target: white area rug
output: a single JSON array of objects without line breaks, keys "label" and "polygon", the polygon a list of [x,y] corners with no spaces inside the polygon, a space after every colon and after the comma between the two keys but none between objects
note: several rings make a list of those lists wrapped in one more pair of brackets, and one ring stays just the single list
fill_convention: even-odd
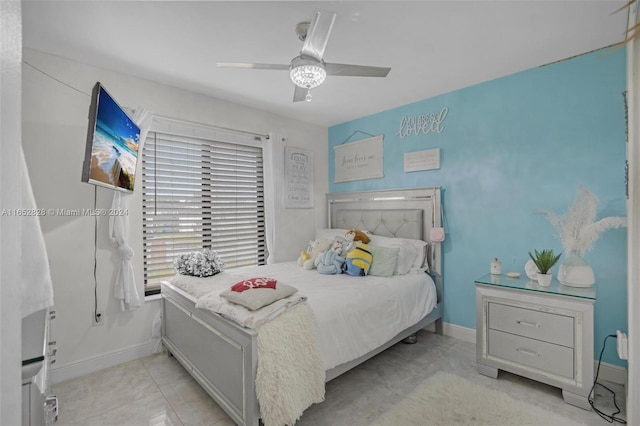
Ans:
[{"label": "white area rug", "polygon": [[485,387],[458,376],[446,373],[436,373],[404,400],[400,402],[375,423],[374,426],[447,425],[512,425],[580,425],[569,419],[514,398],[505,393]]}]

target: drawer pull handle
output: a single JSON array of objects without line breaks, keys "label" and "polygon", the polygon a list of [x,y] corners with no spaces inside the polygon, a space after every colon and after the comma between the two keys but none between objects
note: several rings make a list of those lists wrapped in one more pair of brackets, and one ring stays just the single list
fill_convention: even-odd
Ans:
[{"label": "drawer pull handle", "polygon": [[516,351],[526,355],[538,357],[540,356],[540,354],[536,352],[518,347],[517,349],[516,347]]},{"label": "drawer pull handle", "polygon": [[57,422],[58,418],[58,409],[59,405],[57,396],[53,395],[55,396],[50,396],[45,398],[45,403],[46,423]]},{"label": "drawer pull handle", "polygon": [[528,322],[527,321],[517,320],[516,322],[520,325],[531,327],[539,328],[541,324]]}]

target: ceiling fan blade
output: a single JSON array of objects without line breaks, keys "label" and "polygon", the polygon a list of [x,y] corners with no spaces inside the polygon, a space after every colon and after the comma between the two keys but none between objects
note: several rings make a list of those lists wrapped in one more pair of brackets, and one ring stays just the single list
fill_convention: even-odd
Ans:
[{"label": "ceiling fan blade", "polygon": [[375,77],[386,77],[391,69],[392,68],[345,64],[326,63],[325,68],[328,75],[343,76],[352,76]]},{"label": "ceiling fan blade", "polygon": [[279,64],[251,63],[244,63],[222,62],[217,63],[217,67],[222,68],[229,68],[252,69],[259,69],[282,70],[289,70],[290,66],[291,65]]},{"label": "ceiling fan blade", "polygon": [[301,55],[309,56],[319,60],[322,60],[328,40],[331,31],[336,17],[336,13],[327,11],[317,10],[314,15],[314,17],[310,24],[301,52]]},{"label": "ceiling fan blade", "polygon": [[294,91],[293,102],[297,102],[304,101],[306,100],[306,96],[308,92],[308,89],[300,87],[296,85]]}]

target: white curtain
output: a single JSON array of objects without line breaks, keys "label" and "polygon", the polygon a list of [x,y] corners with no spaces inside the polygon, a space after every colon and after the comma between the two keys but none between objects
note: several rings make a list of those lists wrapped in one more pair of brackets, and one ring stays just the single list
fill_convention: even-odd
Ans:
[{"label": "white curtain", "polygon": [[284,182],[283,174],[284,166],[284,150],[282,137],[276,133],[269,133],[268,138],[263,138],[264,147],[263,152],[264,161],[265,207],[266,231],[266,240],[268,253],[267,264],[271,264],[278,261],[278,248],[276,243],[275,232],[277,228],[276,221],[278,216],[276,210],[276,206],[281,199]]},{"label": "white curtain", "polygon": [[[141,306],[142,302],[136,287],[134,271],[132,263],[134,252],[129,243],[129,228],[128,215],[125,214],[121,215],[113,215],[109,217],[109,236],[113,244],[117,247],[121,260],[120,265],[115,282],[114,295],[116,299],[120,300],[122,311],[127,311],[134,310]],[[139,147],[138,154],[140,158],[142,152],[144,141],[151,125],[152,114],[143,108],[137,108],[133,112],[129,111],[133,121],[140,127]],[[111,208],[114,211],[127,211],[129,202],[130,195],[115,190]]]},{"label": "white curtain", "polygon": [[[26,215],[21,218],[21,249],[22,253],[21,260],[21,292],[22,296],[21,305],[21,314],[23,318],[40,310],[53,306],[53,289],[48,256],[38,215]],[[22,199],[22,208],[26,211],[37,211],[24,154],[21,146],[20,150]]]}]

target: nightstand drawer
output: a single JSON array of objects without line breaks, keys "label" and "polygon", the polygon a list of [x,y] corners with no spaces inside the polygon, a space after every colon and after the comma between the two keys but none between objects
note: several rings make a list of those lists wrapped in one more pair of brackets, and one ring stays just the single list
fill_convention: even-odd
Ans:
[{"label": "nightstand drawer", "polygon": [[570,348],[574,348],[574,319],[571,317],[496,303],[489,303],[488,311],[488,324],[490,329],[497,330],[517,335],[565,346]]},{"label": "nightstand drawer", "polygon": [[518,364],[535,368],[569,378],[574,378],[574,353],[573,349],[558,345],[543,342],[515,335],[494,330],[489,330],[488,337],[488,350],[489,354]]}]

